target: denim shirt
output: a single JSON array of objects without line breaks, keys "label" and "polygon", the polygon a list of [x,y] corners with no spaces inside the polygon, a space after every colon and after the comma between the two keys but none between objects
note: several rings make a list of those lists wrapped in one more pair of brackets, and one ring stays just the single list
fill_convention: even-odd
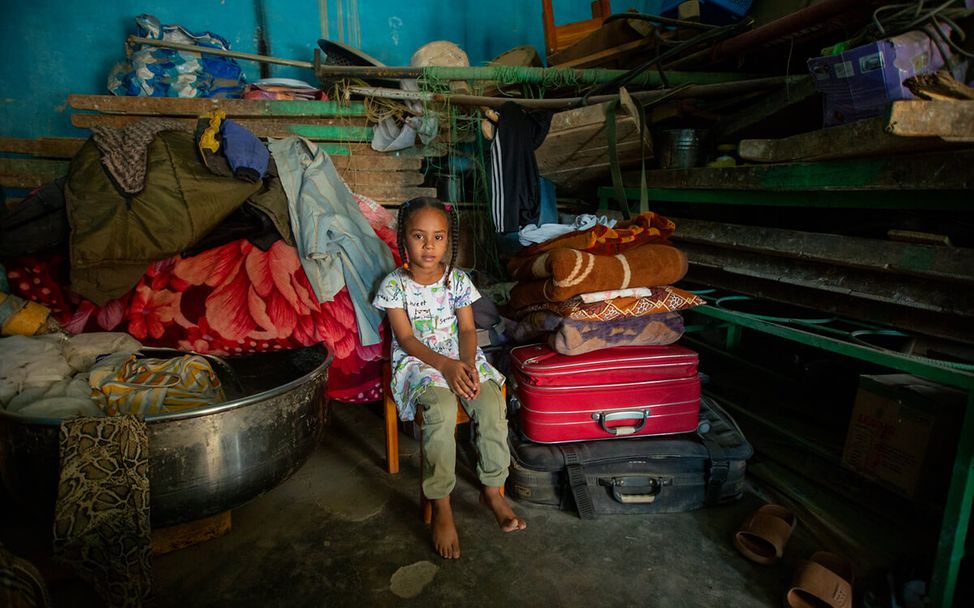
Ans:
[{"label": "denim shirt", "polygon": [[277,165],[281,181],[288,199],[291,224],[300,261],[319,302],[331,301],[342,287],[346,285],[355,310],[359,339],[364,347],[380,342],[379,328],[382,318],[381,313],[371,305],[371,297],[379,281],[394,268],[394,262],[387,245],[377,237],[348,188],[338,174],[330,158],[313,143],[304,138],[291,137],[279,140],[271,139],[268,145]]}]

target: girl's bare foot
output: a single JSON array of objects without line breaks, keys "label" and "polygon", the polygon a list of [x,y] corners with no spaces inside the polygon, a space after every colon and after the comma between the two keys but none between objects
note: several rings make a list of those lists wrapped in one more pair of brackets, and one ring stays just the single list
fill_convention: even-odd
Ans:
[{"label": "girl's bare foot", "polygon": [[517,516],[513,511],[505,498],[500,492],[500,488],[496,487],[489,487],[485,486],[481,491],[480,502],[490,510],[495,516],[502,531],[508,532],[526,529],[526,523],[524,519]]},{"label": "girl's bare foot", "polygon": [[460,551],[458,535],[455,525],[449,496],[443,498],[432,500],[432,537],[435,550],[442,557],[446,559],[459,559]]}]

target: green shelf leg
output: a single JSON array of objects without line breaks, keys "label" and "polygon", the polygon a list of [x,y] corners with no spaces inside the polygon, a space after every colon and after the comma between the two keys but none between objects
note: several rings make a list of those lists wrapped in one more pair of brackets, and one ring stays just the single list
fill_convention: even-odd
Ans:
[{"label": "green shelf leg", "polygon": [[738,350],[742,337],[743,327],[735,324],[731,324],[727,327],[726,342],[726,350],[729,352],[734,352]]},{"label": "green shelf leg", "polygon": [[950,608],[953,604],[954,596],[960,564],[965,552],[965,544],[974,496],[974,391],[970,391],[968,397],[960,439],[952,473],[950,486],[941,526],[931,584],[931,605],[940,608]]}]

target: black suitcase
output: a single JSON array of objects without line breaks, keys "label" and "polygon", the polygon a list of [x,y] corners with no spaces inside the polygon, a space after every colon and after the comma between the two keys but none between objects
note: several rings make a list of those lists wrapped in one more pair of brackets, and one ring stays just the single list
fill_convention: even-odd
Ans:
[{"label": "black suitcase", "polygon": [[598,514],[625,514],[683,512],[738,499],[743,495],[746,463],[754,451],[731,417],[709,398],[701,397],[699,432],[658,437],[630,438],[623,441],[591,441],[557,444],[537,444],[524,439],[515,429],[508,435],[512,458],[511,473],[507,481],[509,496],[535,504],[577,511],[581,519],[593,519]]}]

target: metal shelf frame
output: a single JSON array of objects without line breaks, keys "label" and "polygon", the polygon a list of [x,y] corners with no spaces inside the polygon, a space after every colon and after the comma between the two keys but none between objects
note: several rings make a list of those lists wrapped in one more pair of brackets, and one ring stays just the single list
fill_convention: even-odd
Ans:
[{"label": "metal shelf frame", "polygon": [[907,373],[964,390],[968,396],[947,496],[942,517],[931,581],[931,605],[943,608],[952,606],[961,562],[963,558],[974,496],[974,373],[929,360],[844,340],[824,328],[796,320],[788,323],[772,322],[751,314],[726,310],[710,304],[694,308],[686,312],[703,317],[708,326],[716,325],[726,329],[726,350],[735,351],[745,330],[757,331],[787,340]]}]

